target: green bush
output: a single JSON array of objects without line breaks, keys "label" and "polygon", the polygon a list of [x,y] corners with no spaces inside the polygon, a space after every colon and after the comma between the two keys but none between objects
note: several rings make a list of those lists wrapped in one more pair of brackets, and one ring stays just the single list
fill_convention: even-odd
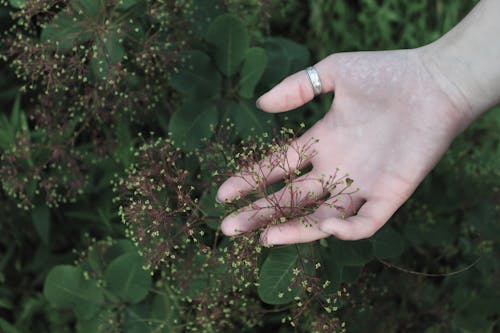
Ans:
[{"label": "green bush", "polygon": [[[0,210],[2,214],[0,242],[0,332],[268,332],[494,332],[500,330],[500,250],[499,246],[500,122],[499,112],[487,113],[457,139],[436,168],[386,226],[369,240],[346,242],[331,238],[309,244],[268,248],[258,245],[258,231],[231,238],[223,237],[218,224],[223,216],[249,202],[241,199],[225,207],[215,202],[215,193],[222,180],[270,152],[280,152],[305,127],[312,125],[329,108],[329,97],[321,98],[288,115],[266,115],[255,108],[255,99],[286,76],[335,51],[415,47],[433,41],[456,23],[476,1],[430,1],[418,2],[362,0],[289,1],[217,0],[158,1],[154,0],[73,0],[69,1],[0,0],[0,107]],[[343,185],[348,191],[352,181],[334,174],[323,186]],[[304,206],[289,214],[304,214]],[[253,197],[268,193],[258,189]]]}]

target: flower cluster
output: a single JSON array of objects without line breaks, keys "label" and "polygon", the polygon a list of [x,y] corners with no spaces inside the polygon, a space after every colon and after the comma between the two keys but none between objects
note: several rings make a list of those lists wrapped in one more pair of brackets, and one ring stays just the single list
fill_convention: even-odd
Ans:
[{"label": "flower cluster", "polygon": [[179,250],[192,242],[197,242],[193,221],[194,202],[191,197],[192,187],[185,181],[189,173],[177,166],[178,160],[182,154],[179,149],[174,147],[170,140],[159,139],[151,143],[147,143],[140,147],[135,155],[137,162],[128,167],[127,178],[118,180],[114,189],[120,193],[121,204],[119,211],[122,220],[128,227],[127,234],[143,253],[149,266],[156,269],[161,262],[175,259]]},{"label": "flower cluster", "polygon": [[178,53],[189,45],[189,4],[178,2],[151,2],[144,6],[137,1],[135,6],[130,8],[122,1],[51,1],[25,0],[17,11],[11,11],[12,25],[2,35],[0,59],[8,62],[10,69],[19,82],[23,109],[28,121],[29,133],[21,133],[9,151],[2,152],[0,167],[4,189],[24,207],[32,207],[33,196],[39,195],[51,206],[72,201],[85,190],[85,175],[96,164],[110,157],[121,142],[116,124],[131,123],[142,127],[155,123],[155,112],[173,109],[171,98],[167,103],[172,91],[168,85],[169,76],[175,71]]},{"label": "flower cluster", "polygon": [[[351,208],[351,195],[358,190],[352,188],[353,180],[346,174],[340,176],[338,168],[333,175],[324,175],[315,178],[308,175],[301,170],[317,154],[313,145],[319,141],[313,138],[299,144],[296,139],[296,134],[292,129],[282,128],[278,136],[268,142],[261,139],[259,143],[244,145],[241,150],[229,164],[233,171],[226,176],[238,177],[253,189],[243,198],[240,196],[228,204],[236,208],[243,206],[243,211],[247,210],[253,213],[252,218],[261,217],[267,219],[266,228],[272,225],[284,223],[293,219],[298,219],[305,227],[309,227],[318,222],[309,215],[322,206],[326,206],[339,211],[343,214]],[[269,184],[275,182],[269,178],[277,174],[283,175],[283,179],[279,184],[283,189],[276,191],[276,186],[269,186]],[[258,198],[263,198],[265,202],[258,205],[252,200]],[[303,190],[302,188],[313,189],[317,190]]]},{"label": "flower cluster", "polygon": [[[304,146],[296,145],[296,135],[292,130],[283,129],[277,139],[267,141],[263,138],[240,142],[239,146],[230,146],[222,141],[209,142],[203,151],[192,154],[183,153],[170,139],[158,139],[144,143],[135,154],[135,161],[128,170],[127,176],[114,182],[122,220],[127,225],[127,234],[143,254],[149,267],[163,272],[168,288],[181,301],[188,330],[193,331],[201,327],[218,331],[234,327],[240,320],[246,326],[259,324],[269,308],[255,297],[255,287],[260,284],[261,266],[269,250],[259,244],[259,234],[270,225],[283,222],[282,218],[290,219],[306,216],[315,208],[325,205],[335,209],[338,197],[351,195],[354,191],[350,189],[352,182],[347,176],[332,175],[317,180],[324,193],[330,193],[311,200],[306,198],[291,185],[300,177],[298,171],[286,174],[285,189],[293,199],[285,203],[267,192],[262,184],[267,181],[264,169],[269,170],[269,163],[275,168],[290,169],[290,148],[299,156],[299,163],[313,156],[315,140],[310,141]],[[321,247],[318,243],[296,246],[298,255],[289,288],[299,291],[291,305],[281,310],[284,321],[296,326],[308,325],[320,332],[342,332],[343,328],[337,313],[338,304],[348,293],[344,290],[332,289],[321,273],[322,261],[320,255]],[[241,198],[222,206],[209,198],[207,205],[207,194],[214,196],[212,182],[200,177],[205,166],[225,165],[231,173],[213,170],[212,175],[239,175],[252,173],[256,184],[248,199]],[[252,208],[251,198],[266,197],[267,209],[271,208],[278,212],[270,218],[269,224],[231,238],[224,238],[215,223],[232,210]],[[199,173],[190,173],[178,166],[188,162],[198,162],[201,167]],[[228,150],[232,154],[234,149],[240,149],[235,158],[225,154]],[[315,222],[304,217],[303,222],[306,228]]]}]

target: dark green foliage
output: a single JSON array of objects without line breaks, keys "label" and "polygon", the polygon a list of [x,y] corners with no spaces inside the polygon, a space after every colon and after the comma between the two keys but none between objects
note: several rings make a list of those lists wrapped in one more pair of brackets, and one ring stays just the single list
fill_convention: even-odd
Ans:
[{"label": "dark green foliage", "polygon": [[476,1],[328,0],[310,1],[202,0],[176,1],[115,0],[76,0],[68,1],[0,0],[0,215],[0,332],[62,332],[281,332],[497,332],[500,328],[499,259],[500,109],[485,115],[461,135],[412,197],[377,234],[367,241],[345,242],[330,238],[308,245],[262,248],[255,234],[233,239],[221,237],[219,223],[228,210],[214,201],[216,190],[228,171],[263,154],[272,138],[285,133],[278,128],[313,124],[329,107],[330,99],[315,100],[300,111],[278,116],[262,113],[254,106],[257,97],[287,76],[333,52],[417,47],[435,40],[460,20]]},{"label": "dark green foliage", "polygon": [[296,269],[298,258],[298,254],[295,248],[291,247],[274,248],[270,250],[262,266],[259,281],[259,286],[258,290],[259,296],[263,301],[269,304],[286,304],[291,302],[300,290],[296,287],[293,287],[294,269]]},{"label": "dark green foliage", "polygon": [[103,293],[101,289],[92,281],[85,280],[82,269],[73,266],[65,265],[59,265],[51,269],[46,278],[44,286],[44,295],[50,303],[58,307],[72,309],[79,318],[88,319],[92,317],[99,309],[104,300]]},{"label": "dark green foliage", "polygon": [[193,98],[209,98],[220,94],[221,77],[213,65],[209,56],[202,52],[197,50],[183,52],[180,57],[181,69],[172,75],[170,85],[179,92]]},{"label": "dark green foliage", "polygon": [[104,278],[109,289],[122,300],[133,304],[139,302],[144,299],[147,295],[151,286],[151,276],[143,269],[144,261],[137,253],[126,253],[111,261],[104,273]]},{"label": "dark green foliage", "polygon": [[247,51],[249,40],[245,27],[239,18],[229,15],[222,15],[213,21],[210,25],[207,33],[206,40],[211,44],[214,49],[214,59],[220,71],[227,76],[234,75],[238,70],[245,57]]},{"label": "dark green foliage", "polygon": [[377,233],[373,238],[373,250],[375,257],[380,259],[398,257],[401,255],[404,250],[404,240],[400,234],[396,231],[389,225],[387,225],[380,229]]},{"label": "dark green foliage", "polygon": [[264,49],[258,47],[254,47],[247,50],[242,70],[239,84],[240,86],[239,95],[245,98],[252,98],[254,95],[254,91],[255,87],[261,78],[262,74],[263,74],[267,64],[267,56]]},{"label": "dark green foliage", "polygon": [[217,123],[218,119],[218,111],[214,105],[209,102],[201,103],[195,100],[189,102],[173,114],[169,123],[169,130],[175,143],[179,146],[189,151],[193,150],[202,144],[202,139],[209,139],[213,133],[213,129]]},{"label": "dark green foliage", "polygon": [[428,0],[408,3],[400,0],[357,0],[353,1],[341,0],[310,1],[311,42],[311,47],[315,49],[319,57],[324,57],[331,53],[336,52],[363,50],[375,50],[420,47],[437,39],[452,28],[478,1],[474,0],[455,1],[451,0]]}]

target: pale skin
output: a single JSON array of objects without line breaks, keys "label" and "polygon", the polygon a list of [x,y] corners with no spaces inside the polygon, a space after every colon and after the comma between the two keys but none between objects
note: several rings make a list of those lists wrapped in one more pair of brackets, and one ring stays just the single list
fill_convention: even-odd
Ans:
[{"label": "pale skin", "polygon": [[[295,182],[296,189],[317,197],[325,195],[315,179],[335,173],[337,167],[340,173],[347,173],[359,190],[343,202],[346,210],[342,211],[323,205],[309,216],[314,223],[307,228],[297,219],[267,226],[261,236],[261,242],[268,245],[303,243],[331,236],[346,240],[356,240],[370,237],[387,222],[396,211],[411,195],[440,159],[451,143],[473,120],[500,101],[500,45],[497,41],[500,34],[500,0],[483,0],[455,28],[434,43],[415,49],[387,51],[337,53],[324,59],[315,65],[322,83],[322,94],[336,93],[331,107],[326,115],[292,144],[298,146],[313,138],[320,140],[314,146],[315,154],[300,165],[296,162],[298,157],[292,148],[289,152],[290,170],[266,170],[266,179],[270,184],[281,179],[286,173],[312,165],[311,171],[302,175]],[[258,105],[263,111],[273,113],[291,111],[315,98],[312,87],[305,70],[289,76],[258,100]],[[257,215],[247,208],[227,216],[220,227],[225,235],[234,236],[267,224],[265,215]],[[256,182],[239,175],[228,179],[219,187],[217,201],[224,202],[247,194]],[[265,198],[254,203],[260,207],[265,207]],[[287,191],[283,189],[281,198],[286,205]]]}]

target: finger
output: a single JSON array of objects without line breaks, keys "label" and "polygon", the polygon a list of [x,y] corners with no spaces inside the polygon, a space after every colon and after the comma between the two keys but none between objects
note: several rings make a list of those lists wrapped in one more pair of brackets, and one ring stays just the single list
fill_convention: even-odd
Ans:
[{"label": "finger", "polygon": [[314,141],[312,137],[313,127],[300,137],[293,141],[288,145],[279,148],[280,150],[250,167],[248,171],[238,173],[228,179],[219,187],[216,198],[220,202],[224,202],[234,200],[238,195],[242,197],[254,190],[259,189],[263,190],[267,185],[272,184],[301,169],[310,165],[311,159],[314,155],[314,151],[313,147]]},{"label": "finger", "polygon": [[260,199],[248,206],[242,208],[235,213],[228,216],[222,221],[221,230],[225,235],[232,236],[250,231],[274,220],[277,221],[282,217],[288,215],[294,215],[292,216],[302,215],[308,210],[307,206],[325,194],[323,185],[319,178],[315,177],[311,174],[307,174],[294,180],[293,182],[277,192]]},{"label": "finger", "polygon": [[[302,70],[286,78],[280,83],[259,98],[257,102],[257,106],[264,111],[274,113],[288,111],[298,107],[308,102],[314,98],[314,93],[313,88],[306,70]],[[333,81],[330,74],[332,64],[331,57],[327,57],[314,66],[318,72],[322,86],[322,92],[324,93],[333,91]]]},{"label": "finger", "polygon": [[352,215],[358,208],[361,204],[361,198],[352,198],[345,196],[342,200],[338,200],[334,206],[324,205],[320,206],[315,212],[307,216],[291,220],[285,223],[276,225],[269,226],[262,234],[260,240],[262,244],[271,245],[280,245],[302,243],[310,242],[331,236],[329,233],[322,231],[319,227],[319,222],[332,217],[339,218],[344,218]]},{"label": "finger", "polygon": [[343,240],[357,240],[372,237],[376,231],[382,227],[401,205],[400,200],[382,199],[368,201],[362,206],[357,214],[346,219],[343,219],[336,217],[329,218],[324,220],[319,223],[319,228],[323,231]]}]

